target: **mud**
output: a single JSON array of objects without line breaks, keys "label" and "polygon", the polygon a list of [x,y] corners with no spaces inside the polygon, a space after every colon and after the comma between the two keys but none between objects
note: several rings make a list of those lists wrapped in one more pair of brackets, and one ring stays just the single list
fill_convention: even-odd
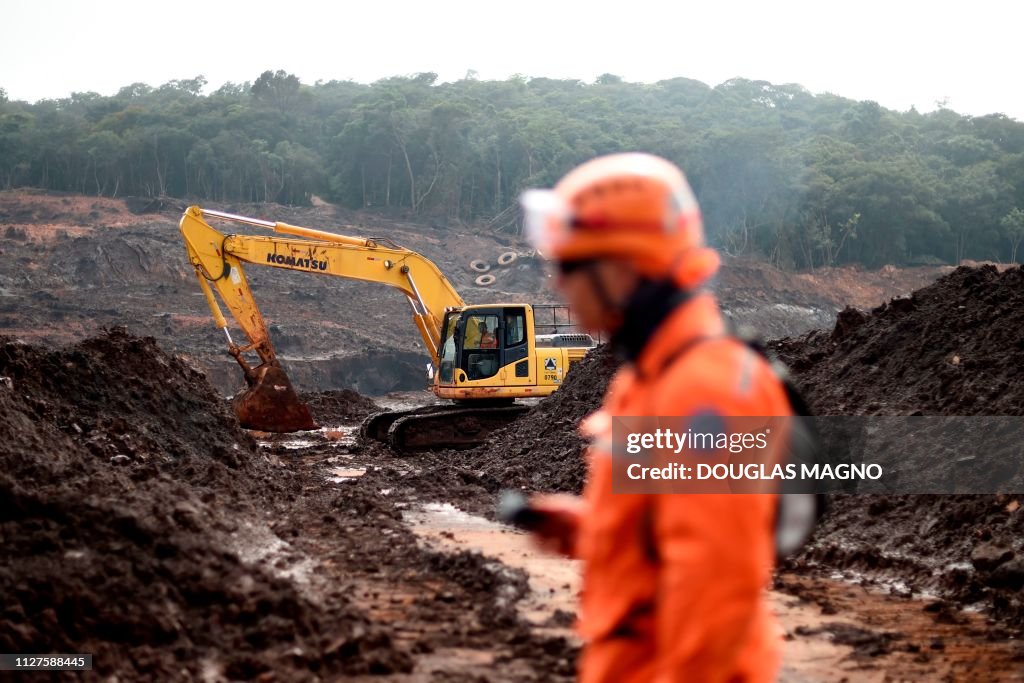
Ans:
[{"label": "mud", "polygon": [[115,330],[62,351],[40,349],[7,339],[0,343],[0,371],[13,385],[0,391],[0,529],[4,559],[0,564],[0,589],[6,597],[0,624],[0,649],[11,652],[93,652],[97,674],[135,679],[181,679],[207,672],[230,678],[250,678],[270,669],[301,674],[409,668],[408,657],[392,648],[387,634],[374,631],[365,615],[338,597],[327,604],[309,599],[270,567],[246,561],[248,537],[261,523],[240,524],[256,504],[290,496],[288,482],[263,458],[201,375],[158,349],[153,341]]},{"label": "mud", "polygon": [[[577,644],[564,634],[571,621],[572,582],[501,541],[488,550],[474,542],[475,521],[420,537],[423,510],[440,501],[490,517],[500,489],[579,491],[586,475],[575,424],[598,405],[614,363],[603,349],[569,372],[564,388],[480,449],[403,458],[378,447],[358,448],[350,432],[370,403],[348,392],[307,395],[322,430],[256,442],[235,424],[224,400],[193,368],[209,369],[220,389],[241,385],[182,258],[174,227],[177,210],[104,200],[0,193],[0,248],[12,256],[0,270],[0,331],[34,341],[32,346],[0,338],[0,399],[0,591],[7,597],[0,613],[0,650],[93,652],[97,677],[116,676],[121,680],[334,679],[408,681],[558,681],[571,679]],[[1017,496],[867,498],[837,496],[811,547],[786,569],[775,598],[788,634],[786,683],[850,680],[1019,680],[1023,501]],[[959,269],[938,284],[872,311],[845,311],[832,330],[776,343],[819,411],[841,414],[1020,414],[1021,306],[1020,270]],[[304,391],[345,386],[373,395],[422,385],[424,356],[401,298],[372,285],[253,268],[250,276],[293,380]],[[936,270],[861,272],[834,269],[791,277],[761,265],[730,261],[718,282],[725,307],[768,333],[791,334],[809,322],[824,325],[845,302],[862,307],[924,285]],[[473,287],[467,260],[517,245],[337,208],[217,207],[355,234],[386,234],[434,258],[471,302],[544,299],[543,272],[524,261],[492,288]],[[86,338],[101,325],[125,321],[186,357],[165,354],[154,341],[117,330],[56,351],[35,342]],[[393,396],[380,405],[406,406],[409,396]]]},{"label": "mud", "polygon": [[558,391],[532,408],[527,414],[508,427],[494,434],[485,446],[477,449],[468,461],[469,466],[486,477],[490,477],[503,488],[521,488],[532,491],[547,490],[578,492],[582,490],[585,476],[582,454],[584,444],[577,431],[579,421],[599,406],[608,383],[619,363],[606,344],[588,353],[585,358],[571,369]]},{"label": "mud", "polygon": [[[838,683],[853,681],[1005,681],[1024,680],[1019,656],[1024,652],[1016,641],[993,639],[982,615],[954,611],[944,602],[893,593],[882,587],[784,573],[778,576],[768,596],[784,634],[782,683]],[[406,514],[415,532],[436,547],[453,551],[476,550],[509,566],[520,568],[528,575],[530,594],[518,604],[526,617],[552,635],[577,642],[567,627],[572,623],[580,581],[580,563],[541,552],[526,534],[455,510],[449,505],[424,505]]]},{"label": "mud", "polygon": [[1018,267],[999,272],[994,266],[962,267],[932,285],[866,312],[846,308],[831,331],[823,330],[773,343],[771,347],[797,374],[802,390],[819,415],[1024,415],[1024,383],[1018,381],[1024,351],[1024,275]]},{"label": "mud", "polygon": [[376,402],[351,389],[340,389],[317,392],[306,392],[299,395],[300,400],[308,406],[317,424],[325,426],[357,422],[371,414],[382,409]]},{"label": "mud", "polygon": [[[403,522],[398,505],[370,482],[327,483],[340,450],[328,447],[308,457],[309,449],[261,449],[235,422],[226,403],[184,360],[163,353],[153,341],[118,329],[58,351],[0,339],[0,416],[0,590],[6,598],[0,617],[0,649],[10,652],[89,652],[95,656],[93,678],[115,676],[122,680],[313,680],[385,675],[392,680],[427,680],[426,663],[443,679],[468,680],[477,660],[485,661],[473,675],[496,675],[498,680],[563,680],[555,664],[573,656],[548,636],[533,633],[515,609],[526,590],[523,576],[472,553],[442,554],[420,546]],[[354,414],[370,406],[363,398],[343,394],[322,398],[322,409]]]},{"label": "mud", "polygon": [[780,683],[883,683],[891,681],[1024,681],[1023,653],[1018,641],[993,636],[993,627],[978,613],[956,612],[954,619],[936,600],[902,594],[882,586],[866,585],[797,573],[782,572],[777,578],[771,598],[776,615],[785,632],[783,668]]},{"label": "mud", "polygon": [[[396,646],[414,659],[410,675],[392,674],[386,680],[405,681],[566,681],[571,679],[576,649],[564,639],[535,629],[519,612],[518,604],[529,592],[526,574],[469,549],[443,550],[420,542],[411,529],[412,505],[389,484],[401,475],[391,470],[391,477],[380,478],[369,463],[367,475],[352,477],[335,486],[318,485],[342,457],[317,445],[295,452],[290,465],[302,475],[308,486],[303,489],[303,505],[283,516],[274,531],[311,556],[321,558],[322,578],[347,590],[354,602],[380,626],[386,624]],[[368,454],[360,452],[365,463]]]},{"label": "mud", "polygon": [[[817,414],[904,415],[1024,415],[1024,385],[1019,380],[1024,357],[1024,274],[1019,267],[1000,272],[990,265],[976,268],[961,267],[932,285],[867,312],[848,309],[841,313],[834,328],[772,343],[772,350],[790,365],[805,396]],[[1022,495],[976,496],[849,496],[835,497],[830,514],[817,531],[811,545],[793,566],[806,570],[857,572],[877,581],[898,578],[909,593],[929,592],[949,600],[953,610],[976,604],[1009,628],[1024,627],[1024,516]]]}]

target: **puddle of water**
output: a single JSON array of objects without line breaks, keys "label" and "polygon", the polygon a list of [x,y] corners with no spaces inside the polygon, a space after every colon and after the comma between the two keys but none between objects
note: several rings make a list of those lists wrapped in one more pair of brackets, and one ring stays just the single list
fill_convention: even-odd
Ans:
[{"label": "puddle of water", "polygon": [[304,556],[298,559],[291,558],[297,553],[291,546],[276,535],[266,526],[243,522],[238,529],[230,534],[231,548],[244,563],[259,566],[270,573],[293,582],[297,588],[312,598],[316,597],[311,578],[317,563],[314,559]]},{"label": "puddle of water", "polygon": [[259,446],[264,448],[279,447],[289,450],[301,450],[315,447],[348,448],[356,443],[358,431],[358,427],[341,425],[343,426],[328,426],[313,430],[302,431],[286,434],[274,434],[263,432],[251,432],[256,439]]},{"label": "puddle of water", "polygon": [[327,477],[327,481],[333,483],[342,483],[355,480],[365,474],[367,468],[331,468],[327,470],[332,476]]},{"label": "puddle of water", "polygon": [[422,406],[436,404],[442,402],[433,393],[427,390],[421,390],[419,391],[394,392],[381,396],[372,397],[375,402],[384,409],[393,411],[410,409]]},{"label": "puddle of water", "polygon": [[937,598],[936,594],[917,588],[913,588],[902,580],[893,577],[881,576],[875,576],[852,569],[845,569],[841,571],[830,572],[829,579],[833,581],[858,586],[872,586],[876,592],[886,592],[922,600],[933,600]]},{"label": "puddle of water", "polygon": [[318,445],[316,441],[305,439],[289,439],[270,442],[260,442],[260,445],[265,447],[280,446],[290,450],[295,450],[309,448]]}]

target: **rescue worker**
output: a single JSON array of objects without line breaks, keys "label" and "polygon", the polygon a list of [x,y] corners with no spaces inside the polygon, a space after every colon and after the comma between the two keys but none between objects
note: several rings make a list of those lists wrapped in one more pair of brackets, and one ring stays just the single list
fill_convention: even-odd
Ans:
[{"label": "rescue worker", "polygon": [[557,272],[557,287],[584,329],[605,334],[625,363],[612,380],[601,409],[585,420],[580,430],[589,437],[587,482],[582,497],[542,496],[530,501],[543,520],[534,531],[543,546],[583,561],[578,629],[586,643],[578,667],[582,683],[635,683],[648,682],[749,683],[775,680],[780,665],[781,639],[764,596],[774,558],[775,494],[641,494],[612,492],[611,416],[786,416],[792,414],[782,384],[762,357],[728,334],[717,301],[701,287],[716,273],[720,262],[716,252],[705,246],[700,210],[684,176],[676,166],[656,156],[635,153],[601,156],[571,171],[551,190],[532,190],[522,196],[528,231],[539,253],[552,260]]},{"label": "rescue worker", "polygon": [[480,337],[479,348],[484,349],[497,349],[497,341],[495,335],[491,332],[489,330],[485,322],[480,322],[479,327]]}]

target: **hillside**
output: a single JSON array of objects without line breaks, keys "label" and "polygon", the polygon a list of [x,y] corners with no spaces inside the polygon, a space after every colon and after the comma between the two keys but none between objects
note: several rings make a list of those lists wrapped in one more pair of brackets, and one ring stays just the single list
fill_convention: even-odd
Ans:
[{"label": "hillside", "polygon": [[[169,201],[121,200],[29,191],[0,192],[0,324],[0,332],[28,340],[67,343],[107,327],[126,325],[134,332],[154,336],[166,350],[188,356],[222,392],[233,393],[240,381],[237,367],[227,355],[187,261],[177,227],[184,204]],[[246,269],[276,346],[296,385],[303,390],[351,387],[371,395],[423,387],[426,356],[402,295],[375,284],[255,267]],[[518,236],[380,212],[357,212],[326,204],[311,208],[214,203],[206,207],[355,235],[387,237],[434,260],[469,304],[503,301],[551,302],[553,296],[546,284],[547,271]],[[821,269],[805,274],[789,274],[754,260],[728,259],[715,285],[724,306],[736,322],[754,325],[766,338],[795,334],[832,323],[836,311],[849,303],[866,307],[918,287],[944,271],[940,268],[864,270],[852,267]],[[469,263],[475,259],[488,260],[497,281],[481,288]],[[509,267],[498,267],[496,257],[511,250],[520,256]]]}]

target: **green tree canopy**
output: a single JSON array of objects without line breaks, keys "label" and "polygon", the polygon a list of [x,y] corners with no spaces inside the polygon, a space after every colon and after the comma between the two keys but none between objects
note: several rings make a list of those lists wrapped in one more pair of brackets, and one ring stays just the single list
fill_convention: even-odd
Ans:
[{"label": "green tree canopy", "polygon": [[1024,124],[998,114],[971,118],[943,108],[928,114],[890,111],[871,101],[853,101],[833,94],[813,95],[800,86],[736,78],[714,87],[682,77],[641,85],[606,72],[592,82],[515,76],[503,81],[483,81],[470,71],[462,80],[441,84],[433,71],[387,78],[369,85],[337,80],[307,85],[284,70],[266,70],[250,83],[227,83],[207,94],[204,76],[170,81],[157,87],[133,82],[109,97],[87,92],[32,104],[9,100],[0,89],[0,187],[26,186],[104,195],[165,195],[223,201],[271,201],[303,205],[314,193],[350,207],[395,210],[497,230],[518,230],[517,196],[526,187],[549,186],[576,164],[596,155],[629,150],[652,151],[681,165],[700,200],[711,244],[734,254],[759,255],[785,267],[807,268],[842,263],[880,264],[955,263],[962,259],[1016,260],[1022,237],[1020,208],[1024,205]]}]

